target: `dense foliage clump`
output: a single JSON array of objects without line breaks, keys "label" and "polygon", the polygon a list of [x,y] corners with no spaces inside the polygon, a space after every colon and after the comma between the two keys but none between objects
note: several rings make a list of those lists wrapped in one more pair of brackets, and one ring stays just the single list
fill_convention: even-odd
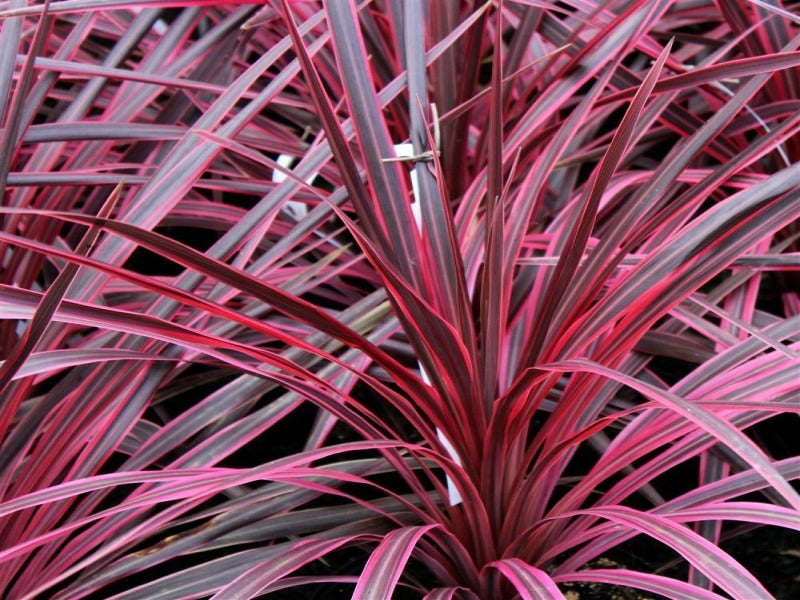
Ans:
[{"label": "dense foliage clump", "polygon": [[[670,599],[771,598],[775,592],[724,549],[728,539],[760,527],[800,530],[800,452],[791,432],[800,409],[800,22],[795,6],[774,0],[671,1],[412,0],[228,2],[193,0],[6,0],[0,11],[0,598],[151,599],[290,597],[423,598],[434,600],[557,599],[577,586],[619,586]],[[646,540],[664,563],[611,561],[614,551]]]}]

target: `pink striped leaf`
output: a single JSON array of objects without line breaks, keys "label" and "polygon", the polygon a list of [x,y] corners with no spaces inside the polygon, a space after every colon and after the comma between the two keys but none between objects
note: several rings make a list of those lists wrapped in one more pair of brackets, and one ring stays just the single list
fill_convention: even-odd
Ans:
[{"label": "pink striped leaf", "polygon": [[754,470],[762,475],[795,509],[800,510],[800,496],[786,480],[776,470],[760,448],[742,432],[723,418],[692,403],[676,395],[599,364],[586,360],[567,360],[540,366],[541,370],[560,370],[593,373],[627,385],[654,401],[677,413],[691,423],[704,430],[716,439],[719,443],[728,447]]},{"label": "pink striped leaf", "polygon": [[655,538],[681,554],[697,569],[737,600],[751,600],[772,598],[759,581],[724,551],[698,534],[668,518],[652,513],[645,513],[621,506],[607,506],[588,509],[580,512],[605,518]]},{"label": "pink striped leaf", "polygon": [[318,559],[347,544],[353,542],[357,538],[352,537],[332,540],[302,540],[284,551],[265,564],[259,564],[247,570],[212,596],[211,600],[248,600],[256,596],[271,584],[311,562]]},{"label": "pink striped leaf", "polygon": [[724,600],[724,597],[705,589],[685,582],[655,574],[644,573],[627,569],[584,569],[571,574],[554,576],[554,580],[560,582],[589,582],[630,587],[661,595],[672,600]]},{"label": "pink striped leaf", "polygon": [[508,558],[490,563],[487,567],[491,567],[501,572],[511,583],[516,591],[523,600],[565,600],[565,597],[551,577],[544,571],[525,562],[518,558]]},{"label": "pink striped leaf", "polygon": [[381,600],[392,597],[393,592],[418,541],[429,532],[439,526],[436,525],[425,525],[405,528],[393,531],[384,537],[376,548],[371,554],[357,584],[352,597],[356,600]]}]

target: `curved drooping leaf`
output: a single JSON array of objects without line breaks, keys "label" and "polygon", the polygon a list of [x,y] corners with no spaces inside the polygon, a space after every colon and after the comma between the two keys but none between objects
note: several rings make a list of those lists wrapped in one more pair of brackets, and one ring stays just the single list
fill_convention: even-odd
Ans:
[{"label": "curved drooping leaf", "polygon": [[359,579],[353,594],[353,599],[366,600],[378,600],[391,597],[398,582],[405,568],[407,562],[420,538],[436,527],[435,524],[395,530],[386,535],[371,554]]},{"label": "curved drooping leaf", "polygon": [[650,536],[664,543],[684,556],[697,569],[737,600],[766,599],[771,597],[768,590],[737,562],[721,549],[686,527],[677,524],[671,519],[651,513],[645,513],[621,506],[605,506],[607,507],[587,509],[585,513],[603,517]]},{"label": "curved drooping leaf", "polygon": [[592,568],[579,571],[569,575],[559,575],[553,578],[559,582],[590,582],[631,587],[662,595],[673,600],[722,600],[724,597],[703,588],[660,575],[645,573],[628,569],[603,569]]},{"label": "curved drooping leaf", "polygon": [[669,408],[701,429],[705,430],[722,444],[727,446],[755,471],[761,474],[767,482],[783,495],[787,502],[794,506],[796,510],[800,510],[800,497],[790,484],[777,472],[769,460],[753,441],[739,430],[721,418],[695,404],[675,395],[593,362],[584,360],[569,360],[541,366],[542,370],[575,370],[593,373],[619,381]]},{"label": "curved drooping leaf", "polygon": [[285,549],[278,554],[274,554],[269,561],[258,565],[242,573],[229,584],[223,587],[212,596],[212,600],[246,600],[256,596],[273,582],[284,577],[311,562],[354,540],[356,538],[344,538],[331,540],[302,540]]},{"label": "curved drooping leaf", "polygon": [[526,600],[566,600],[564,596],[550,576],[542,570],[528,564],[517,558],[510,558],[494,562],[487,565],[501,572],[511,583],[522,599]]}]

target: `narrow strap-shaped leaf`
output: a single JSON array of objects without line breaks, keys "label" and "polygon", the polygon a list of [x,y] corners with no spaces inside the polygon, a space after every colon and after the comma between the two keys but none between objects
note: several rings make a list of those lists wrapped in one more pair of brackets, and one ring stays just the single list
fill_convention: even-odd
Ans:
[{"label": "narrow strap-shaped leaf", "polygon": [[751,0],[749,1],[768,11],[772,12],[781,16],[788,20],[794,21],[795,23],[800,24],[800,17],[796,14],[777,6],[763,0]]},{"label": "narrow strap-shaped leaf", "polygon": [[[20,341],[12,350],[0,368],[0,398],[8,387],[14,375],[32,352],[46,329],[78,271],[78,264],[68,263],[48,288]],[[102,229],[93,223],[85,233],[78,245],[76,253],[80,255],[89,255]],[[4,406],[0,418],[0,439],[2,439],[11,421],[15,417],[19,399],[10,406]],[[111,193],[99,212],[99,218],[105,219],[111,214],[122,192],[122,183]]]},{"label": "narrow strap-shaped leaf", "polygon": [[235,469],[228,469],[213,467],[209,468],[151,471],[133,471],[104,474],[82,479],[70,481],[17,498],[0,503],[0,516],[3,517],[21,510],[38,506],[46,503],[53,502],[101,489],[112,487],[137,483],[152,482],[168,483],[173,482],[188,485],[202,482],[209,479],[217,479],[235,473]]},{"label": "narrow strap-shaped leaf", "polygon": [[546,300],[541,313],[536,316],[541,321],[523,355],[531,356],[531,360],[540,356],[542,347],[546,342],[546,335],[557,329],[560,321],[552,322],[553,315],[557,313],[561,300],[567,292],[575,271],[586,249],[586,244],[593,229],[600,200],[630,144],[634,141],[637,123],[668,58],[672,45],[671,40],[664,48],[638,90],[615,132],[607,151],[597,168],[590,187],[581,205],[573,227],[567,236],[563,251],[545,293]]},{"label": "narrow strap-shaped leaf", "polygon": [[[596,79],[589,91],[580,96],[580,101],[567,118],[561,122],[537,164],[537,168],[532,169],[521,185],[522,189],[530,191],[519,194],[509,212],[517,217],[509,220],[504,269],[510,272],[520,252],[529,221],[538,211],[544,199],[543,191],[560,157],[574,138],[578,129],[592,111],[598,98],[608,83],[618,72],[625,53],[617,47],[629,44],[636,36],[632,34],[646,23],[658,17],[667,7],[664,3],[651,3],[646,6],[630,5],[628,17],[620,17],[616,23],[606,26],[603,34],[597,36],[591,46],[582,50],[581,67],[574,74],[556,79],[547,93],[528,110],[529,116],[523,117],[523,123],[529,119],[528,129],[543,125],[548,115],[555,116],[560,106],[554,99],[570,98],[576,82],[570,80],[580,73],[582,83],[589,74],[595,74]],[[530,313],[526,327],[524,349],[519,351],[521,358],[521,368],[533,365],[538,355],[538,349],[546,336],[549,320],[540,314],[543,309],[550,313],[558,303],[546,294],[544,306],[535,305],[526,309]],[[549,270],[539,270],[535,287],[545,285],[549,274]],[[518,131],[521,124],[509,138],[509,144],[519,143],[516,138],[525,134],[524,130]],[[563,254],[566,237],[558,239],[556,251]],[[608,40],[618,37],[620,41],[608,46]],[[570,227],[575,227],[577,215],[573,214]]]},{"label": "narrow strap-shaped leaf", "polygon": [[[693,507],[699,505],[725,501],[730,498],[764,490],[767,485],[761,475],[750,469],[690,491],[654,509],[656,513],[669,513],[670,511]],[[574,552],[574,541],[570,540],[555,545],[547,550],[544,558],[552,558],[563,552],[570,551],[570,556],[563,564],[564,570],[578,569],[607,549],[614,547],[633,536],[629,533],[621,532],[604,536],[601,544],[592,548],[584,548]],[[797,480],[800,476],[800,456],[775,462],[774,467],[786,480]],[[563,570],[560,565],[558,571]]]},{"label": "narrow strap-shaped leaf", "polygon": [[[731,78],[740,78],[760,74],[768,71],[788,69],[800,66],[800,52],[793,51],[778,54],[743,58],[698,68],[688,72],[662,78],[654,87],[652,94],[660,94],[667,91],[684,89]],[[629,98],[636,94],[636,88],[629,88],[612,93],[598,101],[599,106]]]},{"label": "narrow strap-shaped leaf", "polygon": [[311,89],[316,110],[322,122],[332,153],[351,196],[351,200],[356,209],[365,229],[373,240],[385,248],[385,241],[382,229],[375,215],[371,210],[372,201],[368,192],[362,181],[357,167],[348,147],[348,142],[346,138],[310,56],[291,15],[287,0],[282,0],[281,5],[283,15],[290,32],[297,56],[303,68],[303,72]]},{"label": "narrow strap-shaped leaf", "polygon": [[160,294],[164,297],[172,298],[187,305],[202,309],[211,314],[227,319],[232,323],[240,323],[286,343],[291,347],[316,354],[342,366],[343,363],[326,352],[297,337],[290,335],[268,323],[234,311],[227,307],[210,302],[201,296],[194,295],[175,287],[164,284],[157,280],[86,258],[68,252],[55,249],[34,241],[7,235],[0,232],[0,240],[5,241],[9,240],[16,241],[18,246],[42,251],[49,249],[50,255],[70,261],[68,266],[87,266],[102,272],[112,274]]},{"label": "narrow strap-shaped leaf", "polygon": [[505,333],[507,303],[503,296],[506,291],[504,282],[506,273],[503,269],[505,209],[503,195],[503,101],[502,13],[504,5],[500,2],[497,7],[494,42],[488,133],[488,157],[485,207],[486,233],[484,251],[484,259],[480,298],[481,334],[482,399],[487,422],[498,387],[498,367],[501,345]]},{"label": "narrow strap-shaped leaf", "polygon": [[[581,272],[577,274],[574,280],[574,287],[586,295],[595,296],[599,288],[607,279],[629,248],[627,246],[609,261],[613,249],[619,247],[626,238],[629,246],[637,240],[635,229],[638,222],[645,214],[663,201],[663,191],[669,183],[674,181],[679,174],[699,151],[711,143],[719,132],[763,86],[773,72],[764,72],[754,76],[740,87],[732,98],[723,106],[709,117],[705,123],[682,144],[676,145],[654,172],[646,185],[640,188],[630,203],[631,209],[623,214],[613,224],[603,237],[597,248],[581,267]],[[783,50],[789,52],[796,50],[800,45],[800,36],[796,36]]]},{"label": "narrow strap-shaped leaf", "polygon": [[[521,427],[537,408],[537,402],[543,400],[543,396],[534,402],[528,395],[531,389],[532,381],[542,378],[541,372],[526,368],[518,375],[517,380],[494,407],[491,430],[494,443],[487,445],[483,463],[487,473],[486,482],[494,481],[500,475],[494,475],[493,471],[501,471],[506,463],[505,455],[508,451],[509,430]],[[608,83],[615,71],[614,66],[623,59],[621,55],[600,72],[598,79],[559,129],[546,150],[540,166],[524,179],[523,186],[538,189],[544,185],[558,158],[573,138],[577,128],[591,110],[596,99]],[[521,194],[509,211],[515,218],[509,219],[504,268],[510,272],[521,248],[528,222],[535,208],[534,194]],[[519,353],[522,368],[528,362],[532,363],[535,357],[529,349],[539,344],[545,333],[546,325],[539,317],[534,317],[526,335],[527,342]],[[493,486],[490,491],[494,499],[494,506],[500,507],[502,492],[500,486]],[[530,307],[531,312],[541,310],[537,302]],[[521,408],[523,413],[517,411]]]},{"label": "narrow strap-shaped leaf", "polygon": [[354,536],[331,540],[302,540],[286,550],[265,564],[259,564],[239,575],[235,580],[218,591],[210,600],[249,600],[256,596],[273,582],[285,577],[305,565],[329,553],[354,540]]},{"label": "narrow strap-shaped leaf", "polygon": [[[619,286],[571,326],[558,343],[565,344],[564,356],[574,351],[619,317],[625,318],[614,330],[616,335],[604,341],[603,354],[620,354],[628,347],[620,343],[622,336],[630,341],[638,339],[651,322],[726,267],[749,248],[767,235],[796,220],[796,208],[800,195],[795,189],[800,182],[800,170],[792,166],[733,196],[726,202],[710,210],[691,224],[677,237],[666,242],[620,282]],[[591,326],[582,319],[597,318]],[[586,324],[586,328],[581,330],[581,323]],[[643,296],[644,286],[649,289]]]},{"label": "narrow strap-shaped leaf", "polygon": [[410,527],[393,531],[386,535],[370,556],[353,594],[353,600],[384,600],[391,597],[408,560],[421,537],[439,525],[427,525]]},{"label": "narrow strap-shaped leaf", "polygon": [[112,129],[105,123],[89,123],[77,121],[69,123],[53,123],[33,125],[26,130],[23,140],[27,143],[39,143],[46,142],[106,139],[159,140],[178,140],[185,132],[185,128],[174,125],[135,123],[115,124]]},{"label": "narrow strap-shaped leaf", "polygon": [[[8,19],[2,24],[0,31],[0,75],[0,125],[4,126],[7,120],[6,113],[12,94],[13,73],[22,32],[22,18]],[[12,0],[8,3],[11,10],[24,7],[26,0]]]},{"label": "narrow strap-shaped leaf", "polygon": [[[128,81],[146,83],[168,87],[207,92],[218,95],[224,93],[226,88],[216,84],[190,79],[148,72],[141,72],[102,64],[96,65],[49,57],[37,56],[32,66],[36,69],[54,74],[62,74],[75,75],[83,77],[98,77],[116,79],[122,81]],[[135,128],[161,128],[170,129],[174,128],[185,134],[185,128],[163,124],[159,125],[140,123],[114,123],[114,127],[109,127],[107,123],[97,123],[77,121],[72,123],[67,122],[36,125],[32,129],[67,126],[81,127],[89,131],[95,130],[99,140],[115,135],[115,131]],[[255,95],[251,92],[247,92],[244,97],[252,99]],[[26,136],[25,141],[32,141],[30,137]]]},{"label": "narrow strap-shaped leaf", "polygon": [[430,391],[400,363],[312,303],[297,297],[276,286],[235,269],[196,250],[157,233],[120,221],[78,214],[51,211],[21,210],[0,207],[0,212],[27,213],[44,215],[88,225],[98,225],[178,263],[206,274],[252,295],[299,320],[342,341],[360,349],[397,376],[397,383],[406,388],[412,396],[419,398],[430,397]]},{"label": "narrow strap-shaped leaf", "polygon": [[554,579],[559,582],[590,582],[630,587],[643,590],[661,595],[672,600],[724,600],[724,597],[705,589],[673,578],[627,569],[587,569],[578,571],[568,575],[558,575]]},{"label": "narrow strap-shaped leaf", "polygon": [[542,570],[529,564],[518,558],[508,558],[486,565],[500,571],[512,584],[523,600],[566,600],[564,596],[550,576]]},{"label": "narrow strap-shaped leaf", "polygon": [[724,419],[702,408],[694,403],[655,386],[591,361],[581,359],[562,361],[540,366],[541,370],[574,371],[592,373],[623,383],[652,400],[679,414],[693,424],[709,433],[721,444],[729,448],[748,465],[760,474],[796,510],[800,510],[800,495],[776,469],[760,448],[741,431]]},{"label": "narrow strap-shaped leaf", "polygon": [[632,528],[662,542],[677,551],[701,572],[737,600],[767,600],[773,598],[759,581],[730,556],[718,547],[684,526],[675,523],[670,519],[651,513],[644,513],[630,508],[619,506],[607,506],[600,508],[592,508],[581,512],[598,516]]},{"label": "narrow strap-shaped leaf", "polygon": [[[426,162],[416,161],[413,168],[417,183],[415,192],[419,197],[414,199],[420,204],[425,248],[425,259],[430,263],[432,286],[435,291],[431,299],[449,321],[457,328],[464,343],[471,350],[475,345],[467,286],[452,214],[446,200],[445,189],[439,183]],[[409,134],[414,154],[419,156],[426,152],[432,152],[438,178],[442,177],[436,140],[431,138],[426,128],[425,118],[430,110],[425,73],[425,45],[423,3],[418,0],[411,0],[403,3],[405,22],[404,28],[405,56],[407,66],[410,125]]]},{"label": "narrow strap-shaped leaf", "polygon": [[713,521],[724,520],[740,521],[786,528],[796,531],[800,530],[800,511],[781,506],[756,502],[732,501],[706,504],[693,508],[689,508],[665,513],[677,520],[709,520]]},{"label": "narrow strap-shaped leaf", "polygon": [[[482,45],[488,17],[488,9],[493,2],[485,2],[478,7],[478,2],[473,2],[474,11],[462,24],[472,20],[476,24],[457,44],[453,44],[433,68],[433,95],[443,114],[465,106],[479,92],[478,75],[483,55]],[[467,106],[465,111],[457,113],[453,120],[443,120],[441,130],[443,149],[442,164],[439,170],[447,180],[441,183],[457,198],[469,184],[469,172],[464,167],[468,158],[469,112]],[[438,2],[429,3],[429,19],[434,39],[446,39],[453,28],[460,11],[461,3],[457,0],[443,0]]]},{"label": "narrow strap-shaped leaf", "polygon": [[[214,495],[233,487],[265,479],[288,482],[333,494],[336,490],[313,480],[318,475],[339,481],[367,484],[365,479],[332,469],[306,468],[297,465],[309,463],[314,457],[323,458],[340,453],[346,449],[379,450],[406,445],[401,443],[371,441],[329,447],[322,450],[307,452],[276,460],[253,469],[206,469],[198,475],[178,478],[165,478],[147,477],[148,473],[122,474],[114,479],[101,475],[102,485],[97,482],[98,477],[89,478],[80,482],[80,486],[65,484],[6,503],[7,513],[16,512],[25,507],[34,507],[43,501],[49,502],[95,489],[103,489],[109,487],[108,481],[166,481],[161,486],[147,487],[123,503],[90,514],[86,517],[69,521],[65,524],[48,530],[43,534],[25,539],[13,546],[0,550],[0,562],[30,552],[34,549],[94,522],[108,523],[107,518],[117,515],[126,515],[133,509],[151,507],[160,503]],[[400,496],[393,496],[421,518],[424,514],[413,504],[406,501]],[[116,539],[114,544],[124,544],[124,540]],[[360,502],[363,506],[374,507],[368,502]],[[344,494],[346,498],[353,500],[352,496]],[[196,470],[187,471],[192,475]]]},{"label": "narrow strap-shaped leaf", "polygon": [[[268,564],[292,546],[296,542],[284,542],[236,552],[227,551],[222,557],[190,565],[184,569],[175,569],[158,578],[118,592],[109,598],[115,600],[186,600],[190,598],[206,598],[228,585],[243,573],[257,565]],[[102,588],[100,583],[95,589],[89,586],[70,586],[65,592],[80,597]]]},{"label": "narrow strap-shaped leaf", "polygon": [[161,355],[110,348],[73,348],[75,349],[56,350],[31,353],[25,362],[11,378],[18,379],[38,374],[54,372],[58,370],[85,364],[125,360],[134,361],[172,361],[173,359]]},{"label": "narrow strap-shaped leaf", "polygon": [[[5,114],[6,97],[0,101],[0,125],[3,129],[3,135],[0,139],[0,198],[4,198],[8,176],[16,146],[24,133],[23,128],[25,124],[21,119],[27,95],[33,79],[35,57],[41,52],[47,37],[47,32],[50,26],[50,18],[48,12],[50,5],[50,0],[46,0],[41,8],[43,14],[37,24],[33,39],[17,82],[8,112]],[[14,42],[19,40],[20,23],[16,19],[8,25],[8,31],[3,27],[2,43],[8,54],[0,65],[0,75],[5,75],[7,79],[0,88],[0,92],[5,91],[1,88],[8,86],[13,78],[7,72],[9,67],[13,72],[13,63],[17,48],[12,48]]]},{"label": "narrow strap-shaped leaf", "polygon": [[[452,398],[457,400],[449,404],[448,414],[440,416],[451,421],[452,425],[446,433],[452,443],[456,444],[465,436],[476,436],[475,423],[471,422],[465,408],[469,404],[466,400],[475,396],[471,385],[474,380],[471,371],[471,362],[454,328],[437,314],[434,308],[425,302],[393,268],[357,227],[339,209],[334,209],[379,272],[398,311],[398,317],[404,324],[406,332],[413,342],[419,359],[442,398]],[[474,449],[473,445],[464,445]]]},{"label": "narrow strap-shaped leaf", "polygon": [[343,78],[344,91],[369,181],[374,192],[371,208],[386,239],[384,246],[385,251],[412,285],[420,290],[421,280],[419,253],[419,234],[411,211],[408,191],[398,164],[382,160],[394,156],[393,144],[390,138],[369,73],[371,68],[357,22],[357,9],[354,0],[341,0],[336,2],[328,2],[325,6],[339,68]]},{"label": "narrow strap-shaped leaf", "polygon": [[[129,0],[63,0],[55,3],[49,11],[53,14],[90,11],[91,10],[121,8],[134,6],[140,8],[172,6],[177,7],[217,6],[219,4],[213,0],[137,0],[133,2]],[[0,19],[11,17],[40,14],[44,11],[42,5],[32,5],[24,7],[16,8],[0,11]],[[229,0],[228,4],[253,4],[253,0]]]}]

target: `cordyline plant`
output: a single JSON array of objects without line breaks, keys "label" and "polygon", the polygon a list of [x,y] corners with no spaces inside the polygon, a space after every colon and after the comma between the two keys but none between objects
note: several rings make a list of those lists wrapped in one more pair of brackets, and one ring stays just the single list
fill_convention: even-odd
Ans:
[{"label": "cordyline plant", "polygon": [[[728,536],[760,526],[800,529],[800,457],[769,444],[770,423],[796,423],[800,385],[800,166],[800,18],[779,0],[485,1],[450,0],[218,2],[195,0],[0,1],[0,219],[0,596],[7,599],[312,597],[462,599],[559,599],[578,582],[624,586],[669,599],[771,598],[763,583],[720,546]],[[613,549],[648,540],[675,568],[609,561]]]}]

